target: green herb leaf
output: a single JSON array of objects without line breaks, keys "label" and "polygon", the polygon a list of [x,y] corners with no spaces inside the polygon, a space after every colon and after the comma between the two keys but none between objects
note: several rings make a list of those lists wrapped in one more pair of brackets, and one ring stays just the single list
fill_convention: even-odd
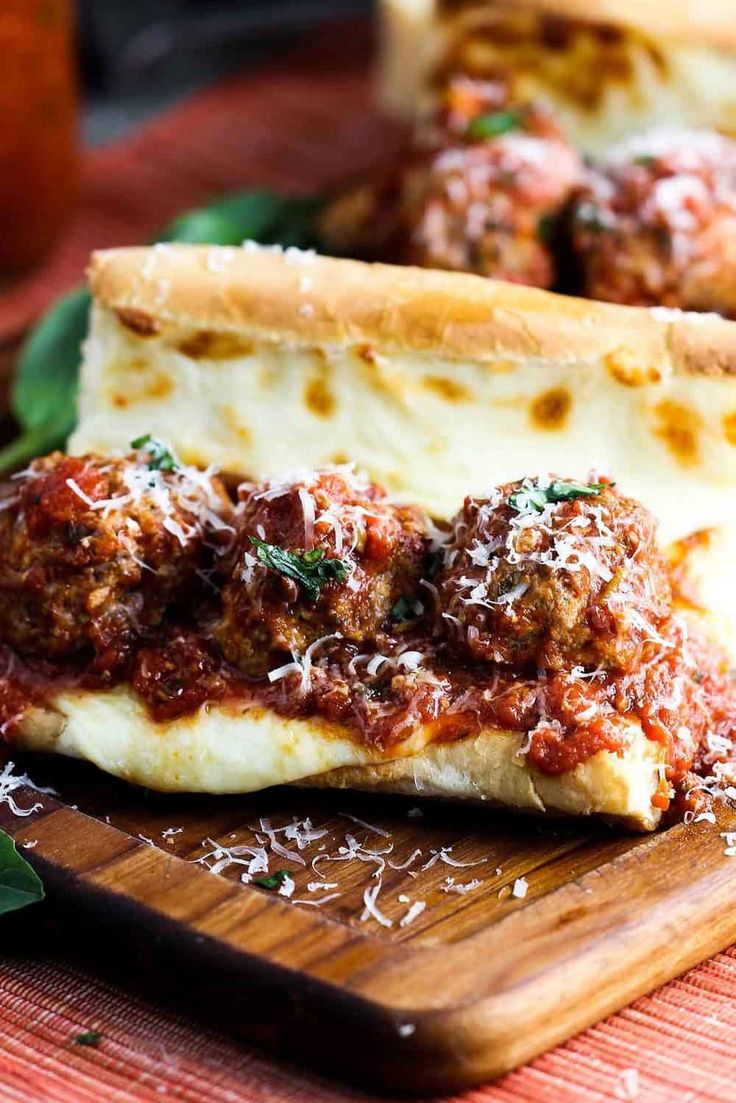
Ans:
[{"label": "green herb leaf", "polygon": [[58,300],[32,332],[21,350],[11,393],[11,409],[21,428],[21,434],[0,452],[0,470],[6,470],[24,463],[35,456],[63,445],[74,426],[76,397],[81,344],[86,334],[91,297],[87,289],[79,289]]},{"label": "green herb leaf", "polygon": [[522,123],[524,115],[523,109],[512,109],[505,111],[501,111],[480,115],[471,120],[466,130],[466,137],[473,141],[485,140],[500,136],[519,128]]},{"label": "green herb leaf", "polygon": [[0,915],[11,912],[44,899],[44,892],[42,882],[34,870],[18,851],[14,841],[7,833],[0,831]]},{"label": "green herb leaf", "polygon": [[96,1048],[103,1037],[102,1032],[91,1030],[76,1034],[73,1039],[73,1043],[78,1045]]},{"label": "green herb leaf", "polygon": [[643,167],[651,167],[655,162],[657,158],[653,155],[640,155],[634,158],[634,164]]},{"label": "green herb leaf", "polygon": [[391,611],[391,620],[397,623],[400,623],[416,619],[422,615],[424,611],[423,603],[417,599],[409,598],[402,596],[395,603]]},{"label": "green herb leaf", "polygon": [[586,484],[577,482],[556,480],[546,487],[533,487],[516,491],[509,496],[507,504],[518,512],[525,512],[530,508],[537,512],[542,512],[547,504],[555,504],[561,502],[596,496],[604,489],[615,484],[597,483]]},{"label": "green herb leaf", "polygon": [[[11,409],[21,429],[19,436],[0,452],[0,471],[7,471],[64,444],[74,427],[76,418],[76,399],[82,342],[87,332],[91,296],[86,288],[79,288],[58,300],[47,312],[29,335],[19,355],[11,397]],[[245,240],[305,248],[319,245],[316,227],[319,213],[325,201],[322,197],[289,198],[262,191],[243,191],[224,196],[205,206],[183,214],[170,223],[155,240],[164,241],[239,246]]]},{"label": "green herb leaf", "polygon": [[159,236],[158,241],[181,242],[239,246],[246,240],[253,240],[263,244],[305,247],[319,245],[316,230],[316,217],[325,201],[319,197],[297,198],[282,197],[266,191],[246,191],[225,196],[205,206],[186,213],[173,220]]},{"label": "green herb leaf", "polygon": [[179,465],[173,454],[165,443],[159,439],[154,437],[150,433],[139,437],[131,442],[131,448],[144,451],[147,457],[147,465],[150,471],[159,470],[167,472],[171,472],[177,469]]},{"label": "green herb leaf", "polygon": [[350,573],[350,564],[346,561],[334,558],[326,558],[324,549],[318,548],[307,551],[290,551],[273,544],[269,544],[253,536],[249,536],[250,542],[256,547],[259,560],[271,570],[296,582],[303,589],[310,600],[315,601],[319,598],[321,589],[326,584],[334,580],[344,581]]},{"label": "green herb leaf", "polygon": [[289,876],[289,871],[285,869],[280,869],[272,874],[261,878],[254,879],[253,884],[271,890],[275,890],[281,887],[281,886]]}]

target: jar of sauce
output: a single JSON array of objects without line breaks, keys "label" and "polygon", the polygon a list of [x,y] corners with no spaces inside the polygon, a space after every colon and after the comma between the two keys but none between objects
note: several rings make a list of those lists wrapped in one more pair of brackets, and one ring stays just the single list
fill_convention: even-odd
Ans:
[{"label": "jar of sauce", "polygon": [[72,17],[72,0],[0,0],[0,222],[0,277],[2,281],[34,265],[51,249],[72,213],[77,192],[76,96]]}]

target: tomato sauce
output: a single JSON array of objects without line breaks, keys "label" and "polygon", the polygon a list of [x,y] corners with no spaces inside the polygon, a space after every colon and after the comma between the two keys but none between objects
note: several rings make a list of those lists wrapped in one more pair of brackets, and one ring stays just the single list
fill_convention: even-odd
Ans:
[{"label": "tomato sauce", "polygon": [[[238,531],[224,520],[194,544],[187,537],[195,505],[231,518],[231,504],[181,470],[165,475],[137,456],[96,462],[55,454],[9,491],[0,518],[5,541],[0,584],[5,645],[0,645],[0,732],[11,741],[26,710],[74,687],[101,693],[115,685],[128,685],[157,724],[192,715],[207,705],[261,706],[285,717],[320,717],[366,744],[394,755],[417,731],[435,741],[455,740],[494,730],[518,733],[518,759],[546,776],[563,776],[602,751],[622,756],[641,735],[662,747],[662,783],[655,799],[663,808],[688,771],[708,769],[732,753],[736,727],[736,694],[726,656],[671,606],[668,567],[656,548],[653,522],[607,484],[508,484],[479,508],[476,526],[466,504],[446,553],[449,564],[419,586],[431,549],[415,510],[386,503],[378,494],[332,472],[309,484],[247,489],[239,516],[240,538],[219,555],[218,533]],[[319,556],[337,551],[335,529],[354,558],[312,595],[306,554],[283,550],[320,538]],[[507,572],[484,561],[507,543]],[[132,494],[140,475],[159,495]],[[545,496],[541,509],[515,500],[531,493]],[[260,564],[252,548],[265,549],[274,561]],[[489,645],[480,652],[468,645],[484,634]],[[606,611],[616,620],[616,633],[605,620]],[[445,590],[462,595],[453,606]],[[626,587],[616,589],[624,568]]]},{"label": "tomato sauce", "polygon": [[[357,645],[338,638],[327,639],[309,661],[285,663],[285,672],[273,680],[247,678],[226,662],[206,630],[206,615],[200,629],[168,626],[137,649],[128,667],[115,680],[130,683],[156,723],[192,714],[208,702],[266,706],[287,717],[318,716],[349,728],[357,739],[388,749],[410,736],[420,725],[431,725],[434,739],[446,741],[473,735],[491,727],[526,733],[521,752],[530,766],[551,777],[566,773],[602,750],[624,754],[634,726],[665,747],[666,781],[664,795],[698,763],[706,737],[713,732],[728,736],[736,726],[736,700],[731,673],[719,651],[675,625],[668,638],[655,645],[640,668],[626,675],[578,669],[564,673],[517,672],[488,663],[457,663],[444,646],[420,635],[395,641],[395,648],[382,656],[358,651]],[[107,685],[81,663],[65,666],[22,661],[5,646],[0,655],[6,675],[0,679],[0,728],[9,740],[24,708],[50,699],[55,693],[74,685],[99,690]]]}]

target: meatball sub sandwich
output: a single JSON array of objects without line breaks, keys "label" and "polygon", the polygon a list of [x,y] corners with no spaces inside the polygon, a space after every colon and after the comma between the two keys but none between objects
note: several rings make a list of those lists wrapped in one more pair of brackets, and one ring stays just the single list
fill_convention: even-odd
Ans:
[{"label": "meatball sub sandwich", "polygon": [[240,792],[288,781],[484,800],[526,810],[601,816],[651,830],[672,803],[727,776],[736,703],[729,673],[734,635],[732,496],[736,474],[729,406],[736,410],[734,326],[726,321],[589,303],[467,276],[328,260],[290,250],[160,247],[98,254],[90,272],[96,300],[83,368],[79,425],[69,452],[38,460],[8,483],[0,502],[0,634],[5,671],[0,702],[5,735],[25,747],[82,756],[125,778],[163,790]]}]

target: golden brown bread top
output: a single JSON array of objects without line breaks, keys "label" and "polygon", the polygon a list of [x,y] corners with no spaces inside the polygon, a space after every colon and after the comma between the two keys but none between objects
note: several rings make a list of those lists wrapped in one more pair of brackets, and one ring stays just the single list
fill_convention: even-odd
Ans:
[{"label": "golden brown bread top", "polygon": [[[736,47],[736,23],[733,0],[704,0],[700,4],[689,0],[650,0],[649,4],[637,0],[436,0],[436,12],[442,18],[454,19],[457,15],[473,12],[531,9],[550,15],[582,22],[604,24],[638,29],[654,39],[661,38],[708,44],[718,47]],[[416,7],[415,0],[403,0],[403,7],[410,10]]]},{"label": "golden brown bread top", "polygon": [[368,346],[377,351],[417,351],[445,359],[495,363],[502,359],[537,359],[565,364],[603,362],[624,381],[629,367],[639,372],[643,363],[654,376],[676,371],[716,375],[736,372],[736,324],[715,316],[606,304],[463,274],[333,259],[297,251],[254,246],[239,248],[179,245],[112,249],[94,254],[89,271],[90,286],[97,299],[120,314],[120,318],[142,335],[173,325],[205,331],[231,331],[250,338],[312,346]]}]

